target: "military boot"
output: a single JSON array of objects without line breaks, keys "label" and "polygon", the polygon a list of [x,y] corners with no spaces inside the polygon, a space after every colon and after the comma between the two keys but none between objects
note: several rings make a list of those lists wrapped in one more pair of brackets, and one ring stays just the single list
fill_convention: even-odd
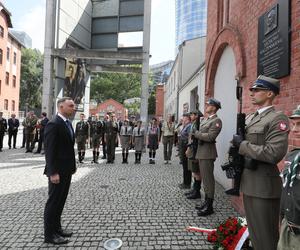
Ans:
[{"label": "military boot", "polygon": [[187,195],[187,199],[196,199],[201,198],[201,191],[200,193],[201,185],[201,181],[195,180],[193,187],[193,192],[189,195]]},{"label": "military boot", "polygon": [[208,197],[205,193],[205,198],[204,202],[201,203],[203,204],[197,205],[194,207],[198,210],[201,210],[205,207],[207,202]]},{"label": "military boot", "polygon": [[125,154],[126,153],[122,152],[122,157],[123,161],[122,159],[122,164],[126,163],[125,156]]},{"label": "military boot", "polygon": [[85,152],[82,152],[82,158],[81,156],[82,160],[81,158],[81,163],[85,163],[83,161],[85,157]]},{"label": "military boot", "polygon": [[135,153],[135,162],[133,163],[137,164],[138,162],[138,153]]},{"label": "military boot", "polygon": [[207,201],[205,205],[202,209],[198,211],[197,215],[200,216],[206,216],[210,215],[214,213],[213,208],[213,199],[209,198],[207,198]]},{"label": "military boot", "polygon": [[78,152],[78,158],[80,164],[82,161],[82,157],[81,152]]},{"label": "military boot", "polygon": [[96,153],[96,151],[93,151],[93,161],[92,159],[91,163],[95,163]]}]

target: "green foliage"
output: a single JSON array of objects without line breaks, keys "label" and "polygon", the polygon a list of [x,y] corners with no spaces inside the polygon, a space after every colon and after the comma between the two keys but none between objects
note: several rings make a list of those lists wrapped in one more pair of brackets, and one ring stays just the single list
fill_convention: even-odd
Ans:
[{"label": "green foliage", "polygon": [[124,107],[128,109],[128,115],[131,116],[133,115],[136,116],[140,113],[140,103],[141,105],[140,101],[136,101],[132,103],[127,103],[123,106],[126,106]]},{"label": "green foliage", "polygon": [[99,103],[111,98],[121,103],[122,103],[127,99],[135,97],[140,97],[141,93],[141,75],[139,74],[110,73],[106,73],[102,72],[92,76],[91,87],[91,99],[95,99]]},{"label": "green foliage", "polygon": [[39,50],[33,49],[28,49],[22,48],[21,67],[21,72],[20,95],[20,109],[25,110],[27,104],[29,109],[37,108],[41,107],[42,92],[43,70],[43,56]]}]

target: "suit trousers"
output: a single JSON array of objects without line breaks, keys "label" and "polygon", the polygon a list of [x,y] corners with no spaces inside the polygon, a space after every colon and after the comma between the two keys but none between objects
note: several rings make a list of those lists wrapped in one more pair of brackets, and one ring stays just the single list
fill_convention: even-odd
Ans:
[{"label": "suit trousers", "polygon": [[249,231],[249,235],[253,246],[255,250],[276,250],[279,237],[279,217],[280,203],[280,199],[266,199],[250,196],[244,194],[243,199],[247,222]]},{"label": "suit trousers", "polygon": [[8,146],[11,147],[11,140],[13,137],[13,146],[15,149],[16,145],[16,140],[18,131],[16,130],[14,131],[9,131],[8,133],[9,137],[8,142]]},{"label": "suit trousers", "polygon": [[111,135],[113,136],[106,137],[106,143],[107,155],[107,159],[109,162],[113,162],[115,159],[115,153],[116,141],[116,137],[115,135]]},{"label": "suit trousers", "polygon": [[163,136],[163,140],[164,154],[164,160],[170,161],[171,160],[172,152],[172,148],[174,141],[174,136]]},{"label": "suit trousers", "polygon": [[60,175],[60,183],[58,184],[54,184],[50,182],[50,178],[49,177],[48,186],[48,200],[47,200],[44,212],[44,232],[45,238],[51,238],[55,232],[61,228],[61,217],[62,213],[68,194],[70,186],[72,174],[69,175]]},{"label": "suit trousers", "polygon": [[214,159],[200,159],[199,162],[201,177],[204,188],[205,193],[208,197],[209,198],[213,199],[214,198],[215,188],[214,169]]},{"label": "suit trousers", "polygon": [[3,147],[3,144],[4,132],[0,132],[0,149],[4,148]]}]

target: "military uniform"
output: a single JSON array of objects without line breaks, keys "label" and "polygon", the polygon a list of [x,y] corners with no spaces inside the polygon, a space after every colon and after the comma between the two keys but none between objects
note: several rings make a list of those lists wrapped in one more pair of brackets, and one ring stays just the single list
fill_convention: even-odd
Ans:
[{"label": "military uniform", "polygon": [[104,128],[104,126],[102,122],[98,120],[96,120],[90,122],[90,132],[91,142],[93,150],[93,159],[92,163],[98,163],[99,154],[99,150],[100,142],[101,141]]},{"label": "military uniform", "polygon": [[123,160],[122,163],[128,163],[128,159],[129,149],[131,147],[132,139],[132,127],[127,124],[123,124],[123,125],[120,130],[120,139],[122,150],[122,156]]},{"label": "military uniform", "polygon": [[[276,249],[279,235],[278,227],[279,223],[279,215],[280,199],[282,188],[281,181],[277,164],[285,156],[288,146],[288,138],[289,124],[287,116],[280,112],[276,112],[273,106],[266,106],[266,103],[271,104],[266,100],[260,109],[246,121],[246,130],[245,139],[237,143],[239,136],[234,136],[232,143],[236,146],[239,146],[239,152],[244,158],[244,168],[241,180],[241,190],[243,193],[243,199],[248,227],[251,241],[255,250],[271,250]],[[267,90],[279,95],[279,80],[263,76],[259,76],[250,89],[252,92]]]},{"label": "military uniform", "polygon": [[26,144],[26,152],[32,152],[33,148],[34,148],[34,144],[35,130],[37,123],[38,119],[34,116],[28,117],[26,117],[22,124],[24,126],[25,130],[25,134],[26,140],[25,138]]},{"label": "military uniform", "polygon": [[107,152],[107,163],[113,163],[115,159],[115,146],[116,148],[118,137],[117,139],[118,133],[118,126],[117,122],[108,120],[106,123],[105,128],[105,137]]},{"label": "military uniform", "polygon": [[1,119],[0,117],[0,152],[2,151],[3,145],[3,141],[4,135],[7,129],[7,123],[6,119],[2,117]]},{"label": "military uniform", "polygon": [[83,121],[79,121],[78,123],[77,121],[75,132],[75,137],[77,145],[78,152],[79,158],[79,162],[82,163],[83,159],[84,161],[86,146],[86,142],[88,138],[89,128],[89,126],[87,122]]}]

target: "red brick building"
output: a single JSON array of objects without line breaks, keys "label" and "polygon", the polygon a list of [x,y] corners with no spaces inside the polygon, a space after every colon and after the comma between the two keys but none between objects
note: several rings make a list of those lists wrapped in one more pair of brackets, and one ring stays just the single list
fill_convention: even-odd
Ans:
[{"label": "red brick building", "polygon": [[156,108],[155,115],[156,117],[160,117],[162,118],[164,114],[164,85],[162,84],[158,84],[156,87]]},{"label": "red brick building", "polygon": [[12,113],[16,113],[18,116],[19,106],[20,77],[21,61],[21,45],[9,31],[8,28],[12,28],[12,25],[10,17],[11,15],[9,11],[0,2],[0,68],[0,111],[4,111],[4,116],[7,117]]},{"label": "red brick building", "polygon": [[90,115],[94,115],[97,114],[101,117],[102,117],[109,112],[111,112],[115,113],[117,119],[124,120],[126,117],[127,119],[127,109],[120,103],[112,99],[108,99],[102,103],[98,104],[96,108],[90,108]]},{"label": "red brick building", "polygon": [[[289,1],[275,0],[247,0],[243,1],[237,0],[218,0],[214,1],[208,1],[207,39],[206,62],[206,98],[214,96],[222,102],[222,108],[219,113],[219,115],[223,121],[223,130],[218,139],[217,144],[219,155],[219,159],[216,165],[215,174],[219,182],[226,187],[231,185],[220,168],[220,164],[223,162],[228,146],[226,143],[231,139],[236,127],[234,118],[237,112],[238,107],[235,95],[235,89],[236,83],[235,78],[239,78],[241,84],[244,88],[243,97],[243,112],[247,113],[252,112],[254,108],[251,104],[248,88],[258,76],[257,64],[258,54],[258,19],[270,10],[277,4],[280,12],[281,4],[287,4]],[[291,32],[290,41],[290,74],[280,79],[281,83],[281,92],[275,103],[276,109],[284,111],[288,116],[300,103],[300,16],[300,8],[299,1],[295,0],[291,0],[290,5]],[[300,146],[300,141],[290,140],[290,146]],[[241,211],[241,205],[239,200],[234,202],[235,207]]]}]

